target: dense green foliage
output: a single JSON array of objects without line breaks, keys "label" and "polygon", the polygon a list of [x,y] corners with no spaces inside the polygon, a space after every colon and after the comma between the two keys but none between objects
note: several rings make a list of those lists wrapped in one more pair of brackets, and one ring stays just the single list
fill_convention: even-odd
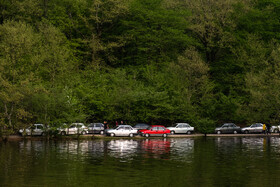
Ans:
[{"label": "dense green foliage", "polygon": [[16,130],[36,122],[56,126],[62,123],[124,120],[128,123],[143,122],[168,125],[175,122],[188,122],[203,132],[209,132],[215,124],[226,122],[234,122],[238,124],[246,124],[254,122],[277,124],[280,118],[280,75],[280,44],[280,2],[276,0],[213,0],[203,1],[191,0],[187,1],[171,0],[0,0],[0,121],[1,129]]}]

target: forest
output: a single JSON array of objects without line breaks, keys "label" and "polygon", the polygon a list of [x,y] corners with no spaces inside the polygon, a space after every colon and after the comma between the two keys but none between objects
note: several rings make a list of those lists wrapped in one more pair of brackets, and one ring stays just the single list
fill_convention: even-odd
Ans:
[{"label": "forest", "polygon": [[256,122],[279,124],[280,112],[280,0],[275,0],[0,0],[0,125],[2,133],[15,133],[20,128],[25,128],[37,122],[56,127],[63,123],[84,122],[84,123],[123,120],[130,124],[145,122],[151,124],[170,125],[176,122],[187,122],[203,133],[225,122],[233,122],[239,125],[245,125]]}]

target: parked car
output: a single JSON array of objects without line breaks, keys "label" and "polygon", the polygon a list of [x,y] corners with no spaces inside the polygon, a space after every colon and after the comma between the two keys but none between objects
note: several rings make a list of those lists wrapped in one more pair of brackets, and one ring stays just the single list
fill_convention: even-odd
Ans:
[{"label": "parked car", "polygon": [[226,123],[222,125],[222,126],[215,129],[215,133],[219,134],[224,133],[232,133],[236,134],[241,132],[241,128],[238,126],[237,126],[233,123]]},{"label": "parked car", "polygon": [[183,133],[192,134],[190,133],[194,132],[194,127],[192,127],[187,123],[176,123],[176,126],[174,127],[167,127],[167,129],[169,129],[171,134],[179,133]]},{"label": "parked car", "polygon": [[129,125],[120,125],[118,126],[113,129],[107,129],[105,130],[106,134],[113,137],[114,136],[128,136],[132,137],[137,134],[138,130],[133,128]]},{"label": "parked car", "polygon": [[143,123],[139,123],[137,124],[132,128],[140,130],[144,129],[148,129],[150,126],[150,125]]},{"label": "parked car", "polygon": [[100,123],[90,123],[88,126],[88,128],[87,133],[91,134],[95,133],[104,134],[104,124]]},{"label": "parked car", "polygon": [[167,137],[167,134],[170,134],[170,130],[165,128],[164,126],[158,125],[154,125],[150,126],[148,129],[138,130],[140,131],[140,135],[147,137],[152,136],[160,136]]},{"label": "parked car", "polygon": [[69,128],[66,127],[66,123],[65,125],[64,123],[62,127],[58,128],[58,133],[62,135],[66,135],[67,133],[67,135],[76,134],[82,134],[82,135],[86,134],[87,130],[87,127],[82,123],[72,123]]},{"label": "parked car", "polygon": [[270,131],[270,132],[279,133],[280,132],[279,128],[280,130],[280,125],[278,126],[271,126]]},{"label": "parked car", "polygon": [[24,135],[24,130],[25,130],[25,134],[28,135],[44,135],[46,130],[48,129],[46,128],[45,128],[43,124],[33,124],[33,125],[25,129],[21,129],[19,131],[20,134],[23,135]]},{"label": "parked car", "polygon": [[253,133],[262,133],[263,129],[263,124],[261,123],[257,123],[253,124],[251,126],[247,127],[241,129],[241,132],[246,134]]}]

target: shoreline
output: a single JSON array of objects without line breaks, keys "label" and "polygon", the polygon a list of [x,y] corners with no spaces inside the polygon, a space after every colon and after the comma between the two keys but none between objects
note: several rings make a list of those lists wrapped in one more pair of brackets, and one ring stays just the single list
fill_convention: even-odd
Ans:
[{"label": "shoreline", "polygon": [[[105,139],[146,139],[146,137],[143,137],[138,135],[133,137],[112,137],[103,135],[95,134],[90,134],[86,135],[79,135],[81,136],[74,135],[70,135],[53,137],[33,136],[25,136],[25,137],[18,135],[14,135],[4,136],[0,138],[0,142],[7,141],[11,141],[32,140],[42,140],[46,139],[51,140],[84,140]],[[184,134],[168,135],[167,138],[183,138],[204,137],[280,137],[280,133],[272,133],[270,134],[206,134],[206,136],[203,134],[194,134],[188,135]],[[157,137],[148,137],[151,138],[159,138]]]}]

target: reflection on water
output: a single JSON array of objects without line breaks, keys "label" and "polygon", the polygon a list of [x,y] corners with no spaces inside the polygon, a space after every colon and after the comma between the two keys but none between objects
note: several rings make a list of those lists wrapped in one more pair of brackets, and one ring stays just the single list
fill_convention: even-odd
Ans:
[{"label": "reflection on water", "polygon": [[[133,139],[94,140],[72,141],[22,141],[16,142],[0,143],[0,186],[16,186],[22,184],[30,185],[55,186],[62,186],[66,185],[73,186],[81,185],[106,186],[147,186],[154,185],[154,181],[149,180],[150,175],[157,176],[156,183],[160,186],[185,186],[187,180],[192,182],[188,186],[279,186],[278,177],[280,173],[280,137],[204,137],[202,138],[167,138]],[[121,180],[123,176],[130,176],[125,180]],[[262,178],[256,176],[264,175]]]}]

